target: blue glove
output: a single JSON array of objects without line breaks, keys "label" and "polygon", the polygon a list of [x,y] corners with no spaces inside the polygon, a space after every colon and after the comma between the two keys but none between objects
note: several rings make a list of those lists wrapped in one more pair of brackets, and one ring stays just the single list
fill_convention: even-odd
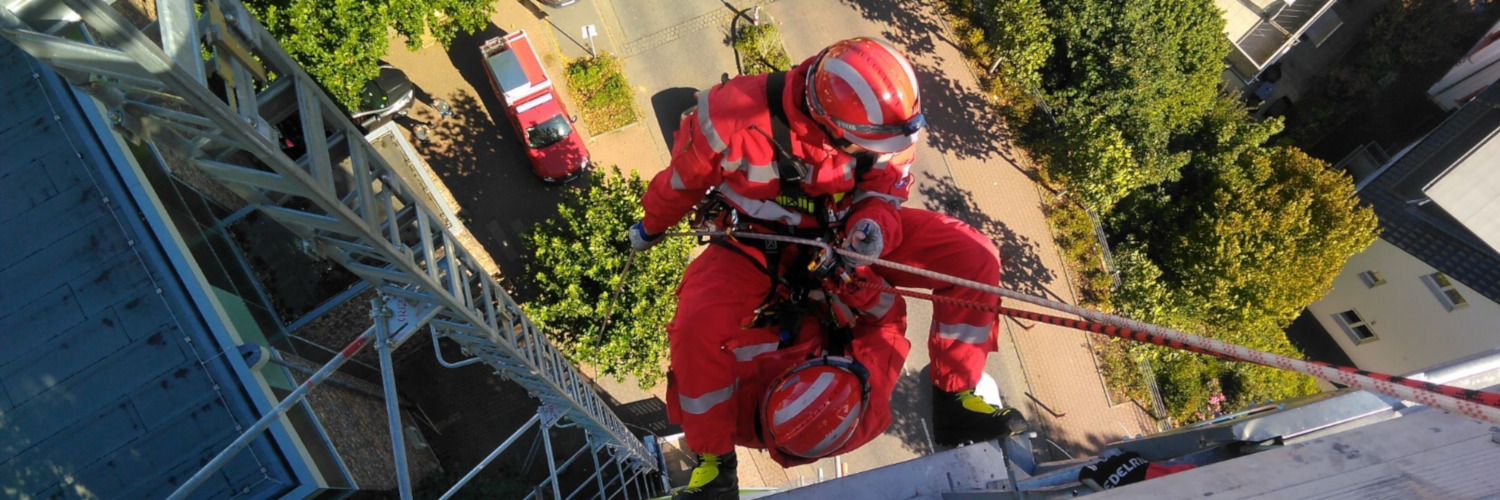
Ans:
[{"label": "blue glove", "polygon": [[[867,257],[877,258],[881,256],[883,248],[883,234],[879,225],[870,219],[860,219],[849,225],[844,242],[844,247]],[[856,263],[862,265],[866,263]]]},{"label": "blue glove", "polygon": [[660,242],[664,236],[663,232],[654,234],[646,232],[641,222],[637,222],[629,228],[628,235],[631,246],[635,251],[643,251],[648,249]]}]

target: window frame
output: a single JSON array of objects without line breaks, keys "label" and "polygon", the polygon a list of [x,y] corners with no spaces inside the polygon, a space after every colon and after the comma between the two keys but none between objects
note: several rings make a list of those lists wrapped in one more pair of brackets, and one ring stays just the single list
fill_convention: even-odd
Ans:
[{"label": "window frame", "polygon": [[1439,271],[1423,275],[1423,280],[1430,288],[1439,301],[1445,308],[1449,312],[1468,307],[1468,301],[1457,288],[1457,283],[1443,273]]},{"label": "window frame", "polygon": [[1378,270],[1371,269],[1358,273],[1360,280],[1369,288],[1374,288],[1387,283],[1386,279],[1380,274]]},{"label": "window frame", "polygon": [[[1374,331],[1372,327],[1374,322],[1365,318],[1355,309],[1350,309],[1333,314],[1334,318],[1353,342],[1358,345],[1380,340],[1379,336]],[[1358,320],[1356,321],[1351,320],[1350,316]]]}]

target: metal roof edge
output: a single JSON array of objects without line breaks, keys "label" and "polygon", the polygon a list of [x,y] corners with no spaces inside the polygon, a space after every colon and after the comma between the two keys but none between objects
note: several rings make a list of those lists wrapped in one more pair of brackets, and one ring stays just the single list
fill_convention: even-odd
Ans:
[{"label": "metal roof edge", "polygon": [[[202,287],[189,285],[201,280],[191,259],[181,251],[181,237],[157,209],[159,203],[140,178],[140,166],[123,150],[96,103],[90,96],[69,86],[51,68],[34,66],[49,97],[58,102],[62,119],[71,122],[71,128],[82,140],[81,149],[87,163],[101,174],[100,185],[121,208],[137,212],[141,217],[120,217],[122,229],[137,234],[139,242],[152,241],[157,244],[136,245],[144,263],[165,279],[161,292],[167,302],[182,306],[172,309],[187,316],[184,332],[201,347],[212,347],[225,352],[235,352],[222,323],[223,316],[206,305],[207,293]],[[310,459],[294,451],[299,448],[282,424],[271,427],[272,443],[264,439],[254,440],[249,447],[259,454],[279,458],[286,481],[260,481],[264,489],[253,491],[249,498],[281,498],[300,485],[317,484]],[[227,355],[204,362],[203,366],[220,386],[231,385],[240,398],[224,398],[226,408],[237,421],[254,422],[269,405],[262,390],[248,390],[245,384],[259,384],[250,373],[241,356]]]}]

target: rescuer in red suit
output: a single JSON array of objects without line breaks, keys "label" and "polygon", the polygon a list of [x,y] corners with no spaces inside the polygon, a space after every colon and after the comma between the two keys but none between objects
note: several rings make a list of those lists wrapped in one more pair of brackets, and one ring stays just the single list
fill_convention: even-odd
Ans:
[{"label": "rescuer in red suit", "polygon": [[[741,76],[699,93],[696,107],[683,115],[669,167],[655,176],[642,200],[646,216],[628,231],[634,250],[646,250],[695,208],[722,207],[708,215],[719,228],[836,240],[858,253],[998,286],[1000,271],[997,250],[987,237],[956,218],[903,205],[912,182],[910,169],[924,124],[914,70],[902,54],[885,41],[857,38],[837,42],[784,74]],[[812,247],[768,243],[750,238],[717,238],[688,266],[679,289],[676,314],[667,327],[671,352],[668,394],[669,417],[683,428],[687,447],[701,458],[688,486],[673,494],[678,499],[737,498],[734,445],[765,448],[778,463],[789,467],[853,450],[882,433],[890,423],[890,397],[907,355],[904,302],[896,294],[846,286],[817,286],[840,280],[820,275],[809,281],[807,269],[829,259]],[[949,446],[1022,432],[1027,424],[1014,408],[992,406],[974,394],[987,354],[996,349],[996,315],[936,302],[929,336],[935,442]],[[861,266],[848,271],[856,279],[878,284],[932,289],[936,295],[996,305],[1000,297],[899,271]],[[805,314],[803,303],[822,304]]]}]

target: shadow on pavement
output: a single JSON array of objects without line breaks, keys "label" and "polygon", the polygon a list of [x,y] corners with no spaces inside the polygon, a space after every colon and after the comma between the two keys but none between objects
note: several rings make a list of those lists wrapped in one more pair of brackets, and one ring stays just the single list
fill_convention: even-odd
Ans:
[{"label": "shadow on pavement", "polygon": [[949,177],[938,178],[929,173],[922,173],[927,177],[926,182],[918,183],[918,189],[928,200],[923,208],[943,213],[964,221],[991,238],[999,249],[1002,262],[1002,287],[1030,295],[1043,296],[1056,300],[1062,300],[1046,288],[1057,279],[1057,275],[1048,268],[1037,253],[1040,245],[1028,237],[1017,234],[1005,223],[978,210],[974,202],[974,194],[957,186]]},{"label": "shadow on pavement", "polygon": [[673,143],[673,136],[680,126],[681,114],[696,104],[695,95],[699,90],[687,87],[673,87],[661,91],[651,96],[651,104],[667,147],[671,150]]},{"label": "shadow on pavement", "polygon": [[903,373],[896,383],[891,396],[891,423],[884,433],[900,439],[904,448],[920,456],[924,456],[935,452],[930,435],[931,429],[930,424],[932,392],[928,367],[924,367],[919,373]]},{"label": "shadow on pavement", "polygon": [[984,94],[975,89],[966,88],[957,80],[946,75],[966,67],[967,63],[960,58],[951,61],[937,54],[937,43],[954,44],[935,9],[917,0],[841,0],[867,19],[880,23],[887,28],[879,35],[905,51],[912,62],[919,84],[923,109],[930,127],[925,140],[942,152],[955,154],[959,158],[986,159],[1005,152],[1008,133],[997,113],[990,109],[991,105]]}]

